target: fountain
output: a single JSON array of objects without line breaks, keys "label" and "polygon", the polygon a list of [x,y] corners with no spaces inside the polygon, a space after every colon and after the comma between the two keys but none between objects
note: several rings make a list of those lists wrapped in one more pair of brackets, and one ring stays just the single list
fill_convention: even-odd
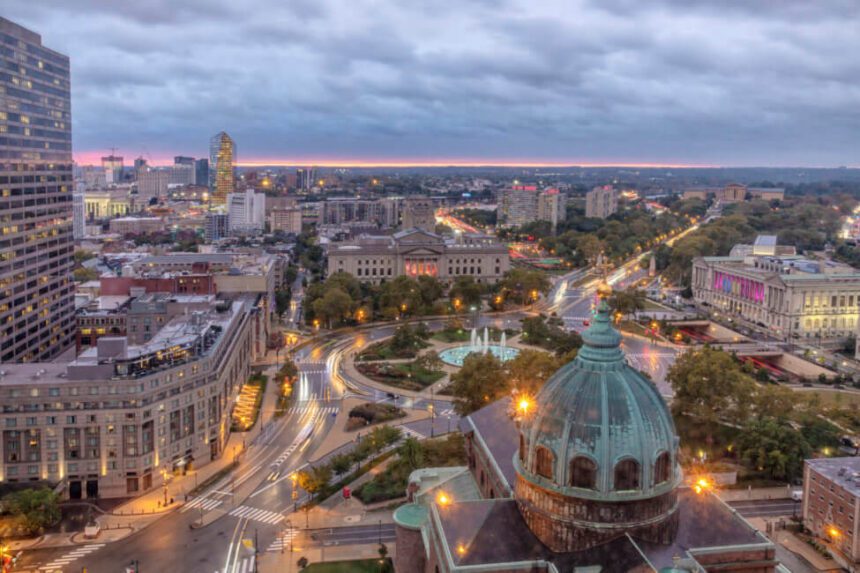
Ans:
[{"label": "fountain", "polygon": [[506,334],[502,332],[500,345],[490,344],[489,333],[489,329],[485,326],[482,338],[475,327],[471,329],[469,344],[455,347],[444,350],[439,355],[443,362],[450,365],[461,367],[467,355],[474,353],[491,353],[503,362],[512,359],[519,353],[519,349],[507,347]]}]

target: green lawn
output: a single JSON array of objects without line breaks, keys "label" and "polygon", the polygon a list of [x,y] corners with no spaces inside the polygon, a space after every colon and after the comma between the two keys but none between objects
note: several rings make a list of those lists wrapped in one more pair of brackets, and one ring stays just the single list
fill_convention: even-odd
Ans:
[{"label": "green lawn", "polygon": [[406,390],[419,391],[439,380],[445,376],[445,371],[427,370],[417,367],[414,363],[376,363],[370,364],[356,363],[356,368],[364,375],[381,383]]},{"label": "green lawn", "polygon": [[643,310],[646,311],[652,310],[661,311],[671,310],[669,308],[649,299],[645,299],[643,305]]},{"label": "green lawn", "polygon": [[338,561],[334,562],[316,563],[310,565],[302,571],[306,573],[375,573],[394,571],[389,558],[385,564],[381,564],[379,559],[368,559],[366,560]]}]

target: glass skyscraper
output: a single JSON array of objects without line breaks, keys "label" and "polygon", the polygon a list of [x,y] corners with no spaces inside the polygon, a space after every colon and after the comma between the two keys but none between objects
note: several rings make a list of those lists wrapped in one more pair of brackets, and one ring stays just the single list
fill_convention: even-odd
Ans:
[{"label": "glass skyscraper", "polygon": [[47,360],[71,346],[74,329],[73,245],[73,199],[69,57],[43,47],[38,34],[0,17],[0,362],[25,362]]},{"label": "glass skyscraper", "polygon": [[209,181],[210,195],[210,203],[218,205],[225,205],[228,194],[234,192],[235,187],[234,164],[236,160],[236,151],[234,142],[226,132],[218,132],[210,141]]}]

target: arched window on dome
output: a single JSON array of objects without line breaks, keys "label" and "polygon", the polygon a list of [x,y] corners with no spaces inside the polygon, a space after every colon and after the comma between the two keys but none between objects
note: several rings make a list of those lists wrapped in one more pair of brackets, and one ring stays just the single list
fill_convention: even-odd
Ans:
[{"label": "arched window on dome", "polygon": [[537,446],[535,453],[535,460],[534,471],[536,474],[548,479],[552,479],[553,475],[554,455],[549,449],[543,446]]},{"label": "arched window on dome", "polygon": [[668,452],[663,452],[657,457],[654,468],[654,484],[660,484],[670,480],[671,460]]},{"label": "arched window on dome", "polygon": [[520,433],[519,438],[519,458],[521,462],[525,463],[526,454],[525,441],[524,437],[522,433]]},{"label": "arched window on dome", "polygon": [[596,489],[597,473],[597,466],[595,462],[589,458],[582,456],[576,456],[570,463],[570,486],[587,489]]},{"label": "arched window on dome", "polygon": [[614,474],[614,490],[619,491],[638,490],[640,487],[640,465],[635,459],[627,458],[618,462],[615,467]]}]

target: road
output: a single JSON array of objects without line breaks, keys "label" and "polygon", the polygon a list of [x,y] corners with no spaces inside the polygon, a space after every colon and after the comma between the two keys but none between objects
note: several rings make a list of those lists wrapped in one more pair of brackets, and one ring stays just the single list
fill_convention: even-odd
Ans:
[{"label": "road", "polygon": [[774,499],[770,500],[748,500],[728,502],[728,504],[738,510],[738,513],[744,517],[777,517],[792,516],[801,512],[801,503],[788,499]]},{"label": "road", "polygon": [[[434,410],[435,418],[404,426],[407,432],[422,438],[456,429],[459,419],[447,401],[410,398],[364,386],[358,381],[345,379],[340,364],[350,351],[392,334],[397,326],[393,324],[317,339],[293,354],[301,374],[295,387],[296,401],[285,417],[268,425],[258,450],[242,461],[231,479],[210,489],[183,509],[167,515],[153,525],[135,533],[118,543],[92,546],[83,552],[80,547],[26,551],[17,571],[64,572],[80,571],[86,566],[88,573],[118,573],[133,560],[138,560],[140,571],[182,571],[192,573],[249,573],[253,568],[254,556],[247,544],[263,550],[284,542],[288,521],[294,526],[301,522],[300,516],[289,517],[296,504],[290,474],[306,464],[333,424],[342,398],[361,393],[374,401],[391,401],[401,406]],[[574,271],[557,282],[550,296],[554,309],[570,329],[583,330],[592,310],[596,281],[574,288],[571,283],[582,274]],[[669,393],[664,374],[674,358],[674,350],[625,334],[623,345],[632,366],[649,373],[664,395]],[[374,538],[371,529],[339,528],[329,533],[316,535],[320,543],[345,543]],[[517,328],[522,318],[531,312],[515,312],[498,315],[480,315],[474,318],[476,327]],[[632,261],[611,278],[618,288],[645,275]],[[263,481],[252,488],[246,499],[234,500],[233,485],[252,484],[259,479]],[[220,516],[214,523],[198,529],[191,527],[196,521]],[[301,307],[292,307],[287,320],[296,321],[301,317]],[[443,320],[428,320],[430,329],[443,328]],[[301,297],[299,277],[294,291]]]}]

